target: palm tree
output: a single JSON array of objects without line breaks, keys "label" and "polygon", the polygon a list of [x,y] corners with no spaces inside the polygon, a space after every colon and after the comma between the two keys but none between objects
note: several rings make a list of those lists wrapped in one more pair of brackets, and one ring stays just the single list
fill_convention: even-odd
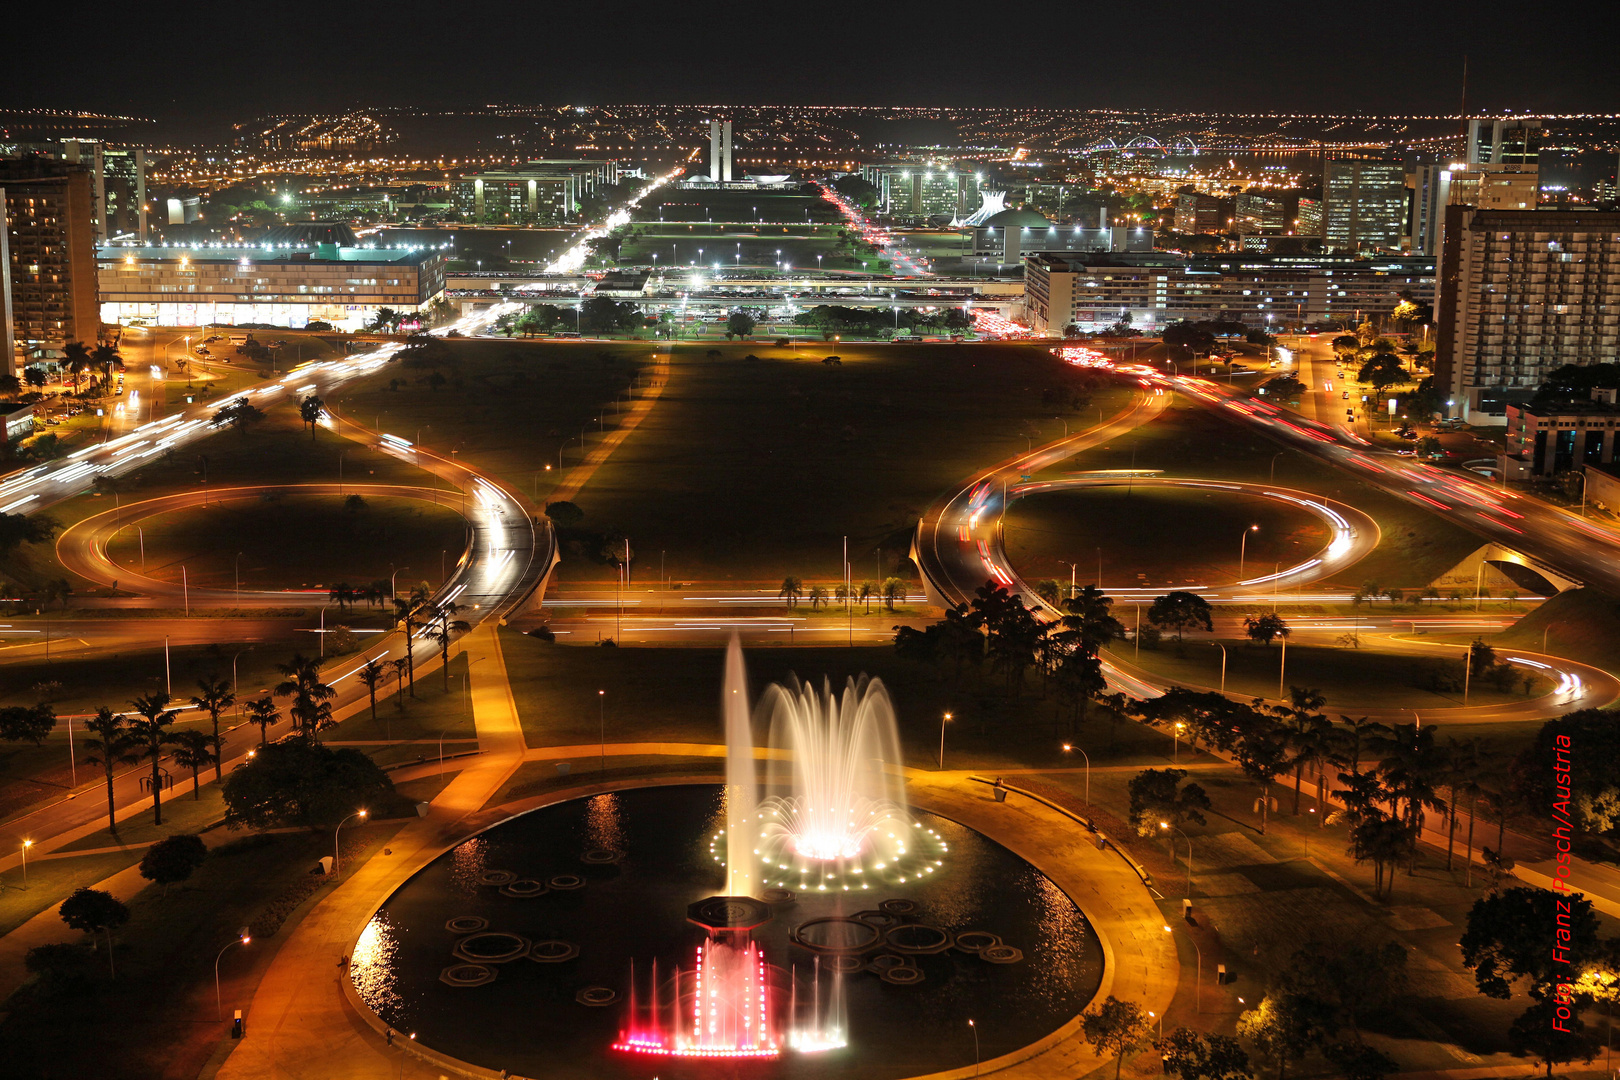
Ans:
[{"label": "palm tree", "polygon": [[880,587],[878,582],[870,580],[864,580],[858,588],[857,597],[865,605],[864,613],[869,615],[871,601],[880,595]]},{"label": "palm tree", "polygon": [[359,682],[367,688],[369,694],[371,717],[374,723],[377,718],[376,698],[378,686],[385,677],[385,670],[381,661],[377,659],[369,659],[363,667],[356,672]]},{"label": "palm tree", "polygon": [[287,663],[276,666],[286,678],[273,689],[278,696],[289,696],[293,699],[288,711],[299,726],[301,735],[314,742],[318,737],[318,732],[331,725],[332,706],[331,699],[336,696],[335,690],[320,679],[319,660],[297,654]]},{"label": "palm tree", "polygon": [[124,717],[104,706],[84,725],[97,736],[84,742],[91,754],[86,758],[88,764],[102,766],[104,770],[110,831],[117,833],[114,798],[115,768],[121,764],[131,764],[139,760],[133,752],[134,740],[125,723]]},{"label": "palm tree", "polygon": [[387,661],[388,665],[392,670],[396,685],[395,693],[397,710],[403,713],[405,708],[405,696],[401,691],[401,684],[404,679],[409,663],[408,657],[402,657]]},{"label": "palm tree", "polygon": [[312,442],[315,437],[316,427],[324,411],[324,401],[317,394],[310,394],[300,400],[299,407],[300,415],[303,422],[310,426]]},{"label": "palm tree", "polygon": [[[213,745],[217,748],[222,745],[219,727],[219,716],[236,702],[235,696],[224,682],[215,676],[208,676],[198,680],[200,694],[191,698],[191,703],[198,708],[207,712],[211,718],[213,731],[212,738]],[[223,779],[219,753],[215,753],[213,762],[217,781]]]},{"label": "palm tree", "polygon": [[89,358],[90,363],[102,371],[102,384],[104,388],[110,385],[113,369],[124,370],[124,364],[121,356],[116,346],[108,344],[98,344],[94,351]]},{"label": "palm tree", "polygon": [[1306,765],[1319,763],[1326,754],[1328,734],[1332,724],[1317,711],[1326,703],[1325,697],[1314,688],[1290,686],[1290,704],[1277,709],[1276,713],[1284,722],[1296,778],[1294,796],[1293,815],[1298,816],[1303,773]]},{"label": "palm tree", "polygon": [[433,617],[438,624],[432,632],[432,636],[439,646],[441,657],[441,668],[444,680],[444,688],[448,693],[448,650],[452,633],[463,633],[471,630],[471,624],[462,620],[452,620],[451,616],[462,610],[461,606],[451,602],[447,602],[435,609]]},{"label": "palm tree", "polygon": [[[1424,808],[1443,811],[1446,805],[1438,796],[1438,785],[1447,772],[1445,751],[1435,745],[1433,727],[1422,728],[1412,725],[1396,725],[1390,736],[1379,738],[1373,745],[1382,756],[1378,766],[1379,777],[1390,795],[1393,808],[1404,800],[1406,807],[1401,817],[1413,842],[1411,853],[1415,858],[1417,840],[1421,835]],[[1409,874],[1415,867],[1409,863]]]},{"label": "palm tree", "polygon": [[62,349],[63,356],[61,364],[72,375],[74,388],[77,392],[79,375],[92,367],[92,361],[90,351],[82,342],[72,341],[65,343]]},{"label": "palm tree", "polygon": [[829,597],[828,591],[824,586],[816,585],[811,588],[808,595],[813,611],[828,604]]},{"label": "palm tree", "polygon": [[414,650],[415,632],[421,624],[416,620],[416,615],[426,604],[428,597],[427,591],[419,586],[413,589],[405,599],[394,599],[394,606],[403,625],[405,637],[405,650],[404,654],[408,692],[414,698]]},{"label": "palm tree", "polygon": [[138,718],[130,720],[130,732],[133,743],[139,748],[137,757],[149,759],[151,763],[150,780],[153,798],[154,824],[161,825],[161,791],[162,771],[160,763],[165,747],[174,742],[174,733],[168,730],[178,712],[168,708],[170,698],[167,693],[154,693],[132,700],[131,705]]},{"label": "palm tree", "polygon": [[1457,820],[1457,802],[1460,794],[1470,799],[1467,853],[1470,881],[1473,841],[1473,826],[1478,798],[1483,789],[1479,782],[1484,772],[1480,741],[1475,737],[1459,740],[1449,740],[1445,749],[1448,769],[1447,784],[1449,791],[1448,834],[1448,856],[1447,869],[1451,869],[1453,854],[1453,841]]},{"label": "palm tree", "polygon": [[[1335,760],[1348,765],[1352,774],[1359,774],[1359,763],[1362,749],[1378,737],[1388,736],[1391,730],[1388,726],[1377,722],[1372,722],[1366,717],[1356,719],[1341,714],[1340,720],[1344,727],[1338,729],[1338,739],[1341,749]],[[1348,756],[1343,752],[1348,748]]]},{"label": "palm tree", "polygon": [[342,611],[347,611],[356,598],[356,590],[349,583],[343,582],[335,585],[329,590],[329,602],[336,602]]},{"label": "palm tree", "polygon": [[268,727],[280,721],[281,715],[272,697],[266,696],[246,703],[249,716],[249,721],[258,725],[261,730],[261,746],[266,744]]},{"label": "palm tree", "polygon": [[790,609],[795,606],[803,594],[802,581],[798,578],[793,576],[784,577],[778,596],[785,600]]},{"label": "palm tree", "polygon": [[200,800],[200,788],[199,771],[211,764],[218,766],[220,756],[216,751],[216,740],[205,732],[196,730],[187,730],[174,733],[171,741],[175,746],[172,757],[179,767],[189,769],[193,774],[194,800]]}]

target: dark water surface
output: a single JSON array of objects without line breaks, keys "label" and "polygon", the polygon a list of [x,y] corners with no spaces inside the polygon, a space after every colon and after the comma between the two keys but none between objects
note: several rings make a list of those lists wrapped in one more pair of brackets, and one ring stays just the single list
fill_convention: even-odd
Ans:
[{"label": "dark water surface", "polygon": [[[705,932],[686,920],[687,906],[723,890],[723,872],[710,856],[709,838],[721,826],[723,790],[714,784],[637,789],[569,802],[511,819],[461,844],[422,870],[389,899],[356,948],[351,971],[363,998],[394,1028],[447,1055],[519,1076],[557,1078],[831,1077],[885,1080],[974,1064],[973,1018],[985,1061],[1046,1036],[1085,1007],[1100,984],[1103,957],[1093,930],[1069,898],[1031,865],[970,829],[930,814],[914,815],[950,844],[944,869],[929,880],[850,894],[802,895],[755,933],[783,988],[795,968],[802,996],[813,957],[788,939],[793,927],[809,919],[876,908],[880,899],[907,898],[920,905],[916,921],[952,932],[987,930],[1024,953],[1022,962],[998,966],[957,950],[915,958],[926,979],[913,987],[889,985],[868,972],[845,977],[850,1046],[841,1050],[755,1062],[649,1058],[611,1050],[624,1027],[633,961],[643,1002],[652,960],[663,973],[690,966]],[[491,931],[508,931],[533,940],[560,939],[579,945],[579,958],[550,965],[522,959],[495,966],[499,977],[485,986],[458,989],[438,981],[459,938],[444,925],[455,916],[485,917]],[[586,877],[584,889],[515,900],[476,880],[489,869],[544,880],[563,873]],[[587,986],[607,986],[622,995],[619,1004],[593,1008],[576,1003],[575,994]],[[587,865],[580,856],[593,848],[623,852],[617,865]],[[786,1010],[786,989],[777,994],[777,1013]]]}]

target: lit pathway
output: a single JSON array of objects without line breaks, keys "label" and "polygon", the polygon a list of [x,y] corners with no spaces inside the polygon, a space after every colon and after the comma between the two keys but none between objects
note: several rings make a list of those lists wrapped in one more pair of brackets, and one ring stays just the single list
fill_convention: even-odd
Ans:
[{"label": "lit pathway", "polygon": [[665,342],[663,355],[654,354],[655,365],[647,377],[647,385],[627,414],[621,416],[618,426],[595,447],[588,452],[583,461],[568,472],[553,491],[548,501],[554,502],[573,500],[617,448],[651,411],[666,387],[670,377],[672,345]]},{"label": "lit pathway", "polygon": [[474,719],[482,752],[434,800],[426,817],[406,823],[384,848],[341,883],[288,933],[245,1013],[245,1038],[216,1074],[222,1080],[383,1080],[403,1076],[434,1078],[445,1070],[402,1057],[356,1012],[347,995],[347,973],[338,960],[347,955],[374,911],[406,878],[469,833],[493,821],[498,815],[473,816],[503,785],[523,760],[523,740],[495,628],[487,622],[461,640],[461,648],[468,654]]}]

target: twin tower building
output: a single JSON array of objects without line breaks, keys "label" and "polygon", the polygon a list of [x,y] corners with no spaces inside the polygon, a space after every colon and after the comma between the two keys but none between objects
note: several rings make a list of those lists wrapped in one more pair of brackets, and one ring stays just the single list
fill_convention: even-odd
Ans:
[{"label": "twin tower building", "polygon": [[710,139],[709,179],[713,182],[720,183],[733,181],[733,144],[732,121],[711,120],[709,124]]}]

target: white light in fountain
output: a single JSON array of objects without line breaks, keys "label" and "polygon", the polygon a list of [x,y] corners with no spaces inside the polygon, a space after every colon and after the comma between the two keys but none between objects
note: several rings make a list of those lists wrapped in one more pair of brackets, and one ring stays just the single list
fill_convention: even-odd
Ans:
[{"label": "white light in fountain", "polygon": [[[732,895],[745,895],[738,886],[824,891],[872,888],[871,881],[898,883],[930,873],[941,864],[946,845],[941,837],[912,818],[907,806],[893,706],[880,680],[850,679],[839,694],[825,681],[819,691],[795,680],[768,688],[757,712],[768,724],[770,748],[762,799],[754,802],[752,733],[736,721],[747,690],[739,646],[734,637],[728,661],[724,704],[727,712],[728,762],[727,828],[712,837],[711,854],[726,865]],[[746,756],[738,751],[746,738]]]}]

